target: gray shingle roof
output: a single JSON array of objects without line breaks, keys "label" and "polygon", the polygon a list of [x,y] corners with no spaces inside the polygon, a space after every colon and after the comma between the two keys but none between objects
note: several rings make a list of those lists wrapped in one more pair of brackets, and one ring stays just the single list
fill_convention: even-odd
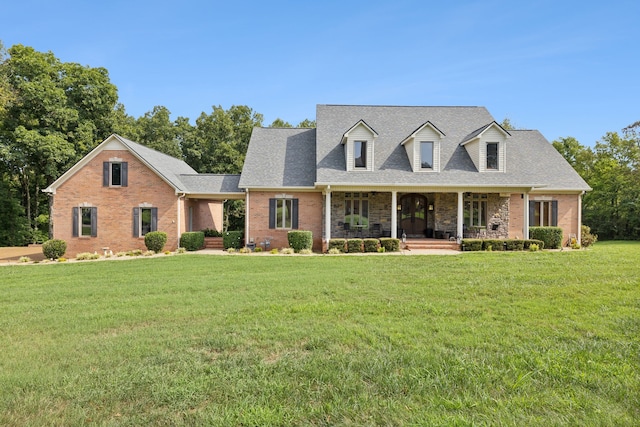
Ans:
[{"label": "gray shingle roof", "polygon": [[[315,155],[316,129],[282,128],[254,128],[249,145],[239,184],[240,188],[274,188],[313,187],[316,180],[316,159]],[[338,144],[342,135],[349,127],[345,127],[337,139]]]},{"label": "gray shingle roof", "polygon": [[192,195],[203,194],[209,195],[218,194],[243,193],[243,192],[238,186],[240,178],[240,174],[191,174],[189,175],[180,175],[180,180],[185,184],[188,189],[188,193]]}]

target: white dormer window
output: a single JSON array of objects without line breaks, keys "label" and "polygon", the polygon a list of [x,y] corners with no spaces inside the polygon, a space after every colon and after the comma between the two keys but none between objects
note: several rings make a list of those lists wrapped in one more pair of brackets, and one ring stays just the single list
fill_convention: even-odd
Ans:
[{"label": "white dormer window", "polygon": [[362,120],[361,120],[343,134],[342,141],[344,149],[347,171],[372,171],[374,162],[374,143],[375,139],[378,135],[375,131]]},{"label": "white dormer window", "polygon": [[464,139],[461,144],[465,149],[479,172],[506,172],[506,156],[507,140],[511,135],[498,124],[495,121],[473,132]]},{"label": "white dormer window", "polygon": [[434,157],[433,153],[434,145],[434,141],[420,141],[420,163],[421,169],[433,169],[434,161],[433,163]]},{"label": "white dormer window", "polygon": [[401,143],[405,148],[411,167],[414,172],[440,172],[440,141],[445,135],[434,125],[428,121],[422,125],[406,138]]},{"label": "white dormer window", "polygon": [[367,141],[354,141],[353,147],[354,168],[362,168],[367,169]]}]

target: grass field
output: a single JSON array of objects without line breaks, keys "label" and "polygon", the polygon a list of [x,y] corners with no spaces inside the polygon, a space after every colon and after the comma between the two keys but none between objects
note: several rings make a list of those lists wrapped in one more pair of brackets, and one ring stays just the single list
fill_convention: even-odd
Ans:
[{"label": "grass field", "polygon": [[3,266],[0,270],[0,425],[545,425],[640,425],[640,243],[601,243],[586,251],[519,253],[464,253],[458,256],[308,256],[268,257],[183,255],[157,258],[63,264]]}]

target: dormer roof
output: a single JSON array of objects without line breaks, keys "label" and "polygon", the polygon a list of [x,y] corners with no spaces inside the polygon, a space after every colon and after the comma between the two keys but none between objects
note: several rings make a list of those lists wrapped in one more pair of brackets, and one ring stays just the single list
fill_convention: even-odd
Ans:
[{"label": "dormer roof", "polygon": [[342,136],[341,143],[344,144],[346,143],[350,133],[354,130],[360,126],[364,126],[373,136],[374,138],[378,136],[378,133],[363,120],[361,119],[345,132]]},{"label": "dormer roof", "polygon": [[495,128],[504,135],[505,139],[511,137],[511,134],[495,121],[494,121],[476,130],[470,134],[466,136],[460,144],[462,147],[468,143],[477,139],[481,138],[484,133],[491,128]]},{"label": "dormer roof", "polygon": [[427,127],[429,127],[439,134],[441,138],[446,136],[443,132],[438,129],[431,121],[426,122],[420,126],[401,142],[400,145],[404,145],[418,134],[424,129]]}]

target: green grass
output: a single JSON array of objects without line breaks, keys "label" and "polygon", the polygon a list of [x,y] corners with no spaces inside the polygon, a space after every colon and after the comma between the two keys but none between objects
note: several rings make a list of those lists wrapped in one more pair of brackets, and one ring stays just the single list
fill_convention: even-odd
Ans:
[{"label": "green grass", "polygon": [[640,415],[640,243],[602,243],[587,251],[523,253],[465,253],[458,256],[360,256],[272,257],[187,255],[162,258],[0,267],[0,425],[587,425],[639,425]]}]

